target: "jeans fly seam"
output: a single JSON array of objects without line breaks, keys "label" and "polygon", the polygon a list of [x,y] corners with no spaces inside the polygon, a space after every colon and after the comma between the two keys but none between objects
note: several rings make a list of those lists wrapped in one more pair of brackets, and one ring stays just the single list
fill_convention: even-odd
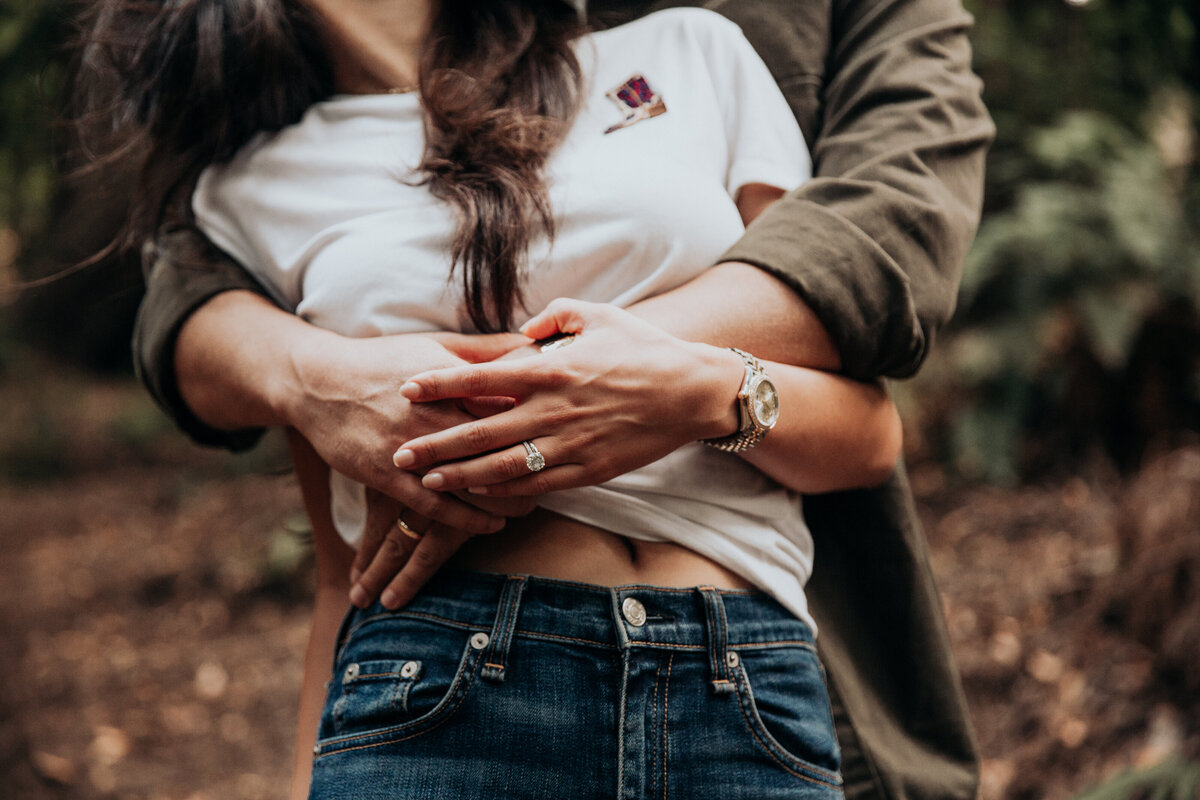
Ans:
[{"label": "jeans fly seam", "polygon": [[662,665],[660,660],[656,665],[656,670],[651,708],[651,740],[648,744],[651,748],[650,769],[649,773],[652,777],[657,775],[657,767],[658,753],[657,742],[659,729],[658,714],[658,694]]},{"label": "jeans fly seam", "polygon": [[625,724],[627,689],[629,669],[630,650],[624,650],[622,660],[623,664],[622,679],[619,696],[618,732],[617,753],[618,760],[617,767],[617,798],[625,799],[624,782],[625,752]]},{"label": "jeans fly seam", "polygon": [[674,653],[668,653],[667,675],[664,687],[663,741],[663,760],[662,799],[667,800],[668,792],[668,770],[669,746],[669,689],[674,657]]}]

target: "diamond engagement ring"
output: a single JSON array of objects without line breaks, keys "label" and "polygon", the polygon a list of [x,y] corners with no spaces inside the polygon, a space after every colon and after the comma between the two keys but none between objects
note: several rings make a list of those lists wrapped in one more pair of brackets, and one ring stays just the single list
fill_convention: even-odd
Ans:
[{"label": "diamond engagement ring", "polygon": [[546,464],[545,458],[531,441],[525,439],[522,443],[527,453],[525,461],[526,465],[531,472],[538,472],[545,468]]}]

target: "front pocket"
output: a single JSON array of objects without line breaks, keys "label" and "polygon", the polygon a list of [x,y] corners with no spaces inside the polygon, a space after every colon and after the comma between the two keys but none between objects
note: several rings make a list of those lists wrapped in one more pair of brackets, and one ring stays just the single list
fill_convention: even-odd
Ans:
[{"label": "front pocket", "polygon": [[445,720],[461,706],[479,670],[483,650],[471,644],[469,632],[420,624],[421,631],[401,630],[389,624],[363,633],[365,640],[349,642],[339,661],[338,670],[330,684],[318,735],[318,752],[323,755],[347,748],[380,743],[423,731]]},{"label": "front pocket", "polygon": [[819,782],[840,786],[840,753],[837,745],[827,690],[816,654],[810,648],[799,646],[782,646],[777,648],[745,649],[739,652],[735,672],[738,700],[746,726],[758,746],[774,758]]}]

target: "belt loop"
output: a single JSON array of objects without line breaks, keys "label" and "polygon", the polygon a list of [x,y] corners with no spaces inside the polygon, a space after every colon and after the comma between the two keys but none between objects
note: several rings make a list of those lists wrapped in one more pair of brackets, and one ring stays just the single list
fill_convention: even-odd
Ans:
[{"label": "belt loop", "polygon": [[507,656],[516,625],[520,607],[520,602],[527,580],[527,576],[519,575],[508,577],[502,590],[495,622],[491,633],[489,648],[485,656],[485,661],[481,674],[483,678],[502,683],[505,677]]},{"label": "belt loop", "polygon": [[705,604],[707,624],[706,630],[708,643],[708,652],[713,689],[715,693],[721,694],[733,692],[734,688],[729,671],[727,652],[727,621],[722,598],[715,588],[708,585],[696,588]]}]

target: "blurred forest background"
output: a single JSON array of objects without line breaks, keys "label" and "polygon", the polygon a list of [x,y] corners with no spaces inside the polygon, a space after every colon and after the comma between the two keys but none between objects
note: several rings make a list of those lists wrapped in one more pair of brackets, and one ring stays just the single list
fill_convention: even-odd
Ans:
[{"label": "blurred forest background", "polygon": [[[1200,798],[1200,18],[1196,0],[972,0],[976,62],[999,133],[991,156],[985,215],[962,286],[958,315],[918,379],[895,387],[905,413],[908,460],[984,756],[984,798]],[[0,8],[0,628],[0,796],[16,798],[267,798],[284,796],[311,578],[305,522],[277,442],[239,458],[198,450],[182,439],[132,382],[127,343],[141,286],[136,261],[114,259],[32,288],[22,285],[56,273],[106,244],[124,214],[127,183],[118,172],[72,180],[60,118],[69,6],[55,0],[4,0]]]}]

